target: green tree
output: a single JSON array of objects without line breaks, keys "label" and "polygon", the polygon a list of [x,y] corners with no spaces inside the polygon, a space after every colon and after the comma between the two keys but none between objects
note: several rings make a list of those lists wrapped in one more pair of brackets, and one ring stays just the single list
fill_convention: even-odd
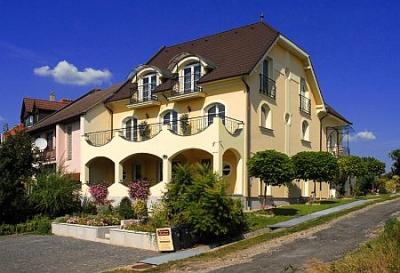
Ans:
[{"label": "green tree", "polygon": [[389,155],[392,160],[393,160],[393,164],[391,170],[392,168],[392,174],[395,175],[400,175],[400,149],[395,149],[397,150],[393,150]]},{"label": "green tree", "polygon": [[292,159],[294,167],[296,179],[300,179],[306,181],[311,179],[314,183],[314,190],[313,199],[315,199],[316,193],[316,182],[320,182],[320,189],[323,182],[330,182],[334,181],[337,176],[339,169],[337,160],[331,153],[325,152],[303,151],[305,152],[300,152],[293,156]]},{"label": "green tree", "polygon": [[9,136],[0,146],[0,223],[13,223],[24,220],[26,206],[26,201],[25,184],[34,173],[33,162],[34,164],[34,158],[32,150],[32,142],[30,136],[23,132],[20,132],[15,135]]},{"label": "green tree", "polygon": [[239,235],[244,231],[247,225],[245,217],[239,200],[235,200],[226,195],[226,186],[225,181],[212,172],[212,170],[206,166],[199,164],[194,165],[178,165],[172,180],[167,186],[167,190],[162,201],[170,220],[174,225],[187,227],[192,233],[194,238],[200,242],[209,242]]},{"label": "green tree", "polygon": [[33,181],[32,179],[31,192],[28,197],[28,198],[33,208],[39,213],[44,214],[50,217],[55,217],[60,216],[77,211],[80,207],[80,184],[72,180],[70,176],[59,171],[44,170],[39,173]]},{"label": "green tree", "polygon": [[354,190],[351,181],[353,179],[358,179],[366,175],[367,171],[366,163],[365,165],[364,162],[360,157],[356,156],[346,156],[338,159],[339,169],[339,179],[337,180],[342,186],[343,189],[346,182],[347,181],[349,181],[350,189],[350,194],[352,195],[354,194]]},{"label": "green tree", "polygon": [[364,177],[364,183],[363,187],[365,188],[364,191],[375,191],[376,187],[376,182],[377,178],[385,172],[385,163],[380,161],[377,159],[373,157],[363,157],[362,159],[365,165],[366,169],[366,173]]},{"label": "green tree", "polygon": [[291,182],[294,178],[294,170],[292,162],[290,158],[285,154],[278,152],[274,150],[267,150],[265,151],[258,152],[252,156],[248,162],[248,167],[249,175],[260,179],[264,184],[264,206],[266,205],[266,201],[267,185],[275,186],[279,186]]}]

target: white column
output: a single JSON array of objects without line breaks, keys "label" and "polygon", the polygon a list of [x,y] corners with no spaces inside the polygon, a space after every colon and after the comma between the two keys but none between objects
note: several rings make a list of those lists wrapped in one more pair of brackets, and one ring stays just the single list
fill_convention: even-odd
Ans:
[{"label": "white column", "polygon": [[269,185],[267,187],[267,196],[271,196],[272,194],[272,187],[273,186]]},{"label": "white column", "polygon": [[163,161],[163,180],[162,182],[168,183],[167,182],[171,181],[172,175],[172,162],[167,158],[169,157],[166,157],[162,159]]},{"label": "white column", "polygon": [[115,169],[115,178],[114,183],[116,184],[123,181],[123,167],[121,163],[115,163],[114,161]]},{"label": "white column", "polygon": [[82,196],[86,196],[89,195],[89,185],[88,187],[89,178],[90,172],[89,174],[89,169],[86,165],[82,165],[81,168],[80,178],[81,182],[81,188]]},{"label": "white column", "polygon": [[304,188],[303,197],[309,197],[309,181],[304,181]]},{"label": "white column", "polygon": [[[219,174],[217,175],[222,176],[223,163],[222,160],[222,154],[218,151],[213,153],[213,169],[214,173]],[[219,145],[218,143],[217,145]]]}]

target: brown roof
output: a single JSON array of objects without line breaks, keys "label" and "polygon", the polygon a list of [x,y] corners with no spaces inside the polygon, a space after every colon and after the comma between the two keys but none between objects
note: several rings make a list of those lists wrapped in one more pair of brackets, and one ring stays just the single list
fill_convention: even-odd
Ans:
[{"label": "brown roof", "polygon": [[[203,83],[246,74],[250,73],[257,63],[272,45],[279,35],[278,32],[263,22],[257,23],[237,28],[223,32],[207,36],[194,40],[171,46],[160,48],[162,49],[145,64],[155,66],[163,70],[167,70],[170,63],[174,58],[180,54],[187,53],[200,56],[211,61],[215,67],[213,70],[201,78],[199,82]],[[164,91],[164,87],[155,91]],[[118,91],[115,96],[116,96],[122,91]],[[128,98],[121,95],[120,98]],[[126,97],[129,94],[125,93]],[[112,97],[111,100],[116,100]]]},{"label": "brown roof", "polygon": [[58,123],[78,117],[87,111],[94,106],[103,101],[111,95],[121,87],[121,84],[116,84],[104,90],[94,89],[90,91],[63,108],[45,118],[26,131],[30,132],[37,131],[37,130],[48,127],[53,126]]},{"label": "brown roof", "polygon": [[340,119],[350,125],[353,123],[351,122],[338,112],[331,106],[327,104],[325,104],[327,110],[327,114],[328,113]]},{"label": "brown roof", "polygon": [[26,113],[30,113],[32,112],[34,108],[36,108],[47,111],[56,111],[72,102],[70,101],[65,100],[59,101],[51,101],[42,99],[38,99],[25,97],[23,100],[23,104],[21,114],[22,119]]},{"label": "brown roof", "polygon": [[129,98],[132,96],[133,92],[137,90],[137,85],[136,83],[132,83],[130,80],[121,85],[119,89],[114,95],[107,99],[108,102],[121,100]]}]

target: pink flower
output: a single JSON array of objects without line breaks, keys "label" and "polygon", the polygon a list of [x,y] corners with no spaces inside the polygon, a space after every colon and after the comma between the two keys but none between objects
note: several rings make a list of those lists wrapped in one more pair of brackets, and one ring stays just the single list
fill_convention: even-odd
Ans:
[{"label": "pink flower", "polygon": [[138,181],[138,180],[130,183],[128,187],[129,187],[129,194],[132,199],[137,200],[147,200],[148,197],[150,193],[149,187],[150,188],[149,182],[145,180],[141,181]]},{"label": "pink flower", "polygon": [[104,204],[106,203],[106,199],[108,195],[108,189],[105,185],[97,184],[98,185],[93,185],[89,187],[89,191],[92,196],[94,199],[96,204]]}]

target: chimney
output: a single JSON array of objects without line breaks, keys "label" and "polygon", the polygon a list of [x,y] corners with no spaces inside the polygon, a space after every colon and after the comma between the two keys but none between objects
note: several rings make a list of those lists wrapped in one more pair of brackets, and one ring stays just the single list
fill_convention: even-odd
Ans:
[{"label": "chimney", "polygon": [[53,91],[51,92],[50,93],[49,100],[51,101],[55,101],[55,92]]},{"label": "chimney", "polygon": [[265,13],[261,12],[260,17],[260,22],[264,22],[264,14]]}]

